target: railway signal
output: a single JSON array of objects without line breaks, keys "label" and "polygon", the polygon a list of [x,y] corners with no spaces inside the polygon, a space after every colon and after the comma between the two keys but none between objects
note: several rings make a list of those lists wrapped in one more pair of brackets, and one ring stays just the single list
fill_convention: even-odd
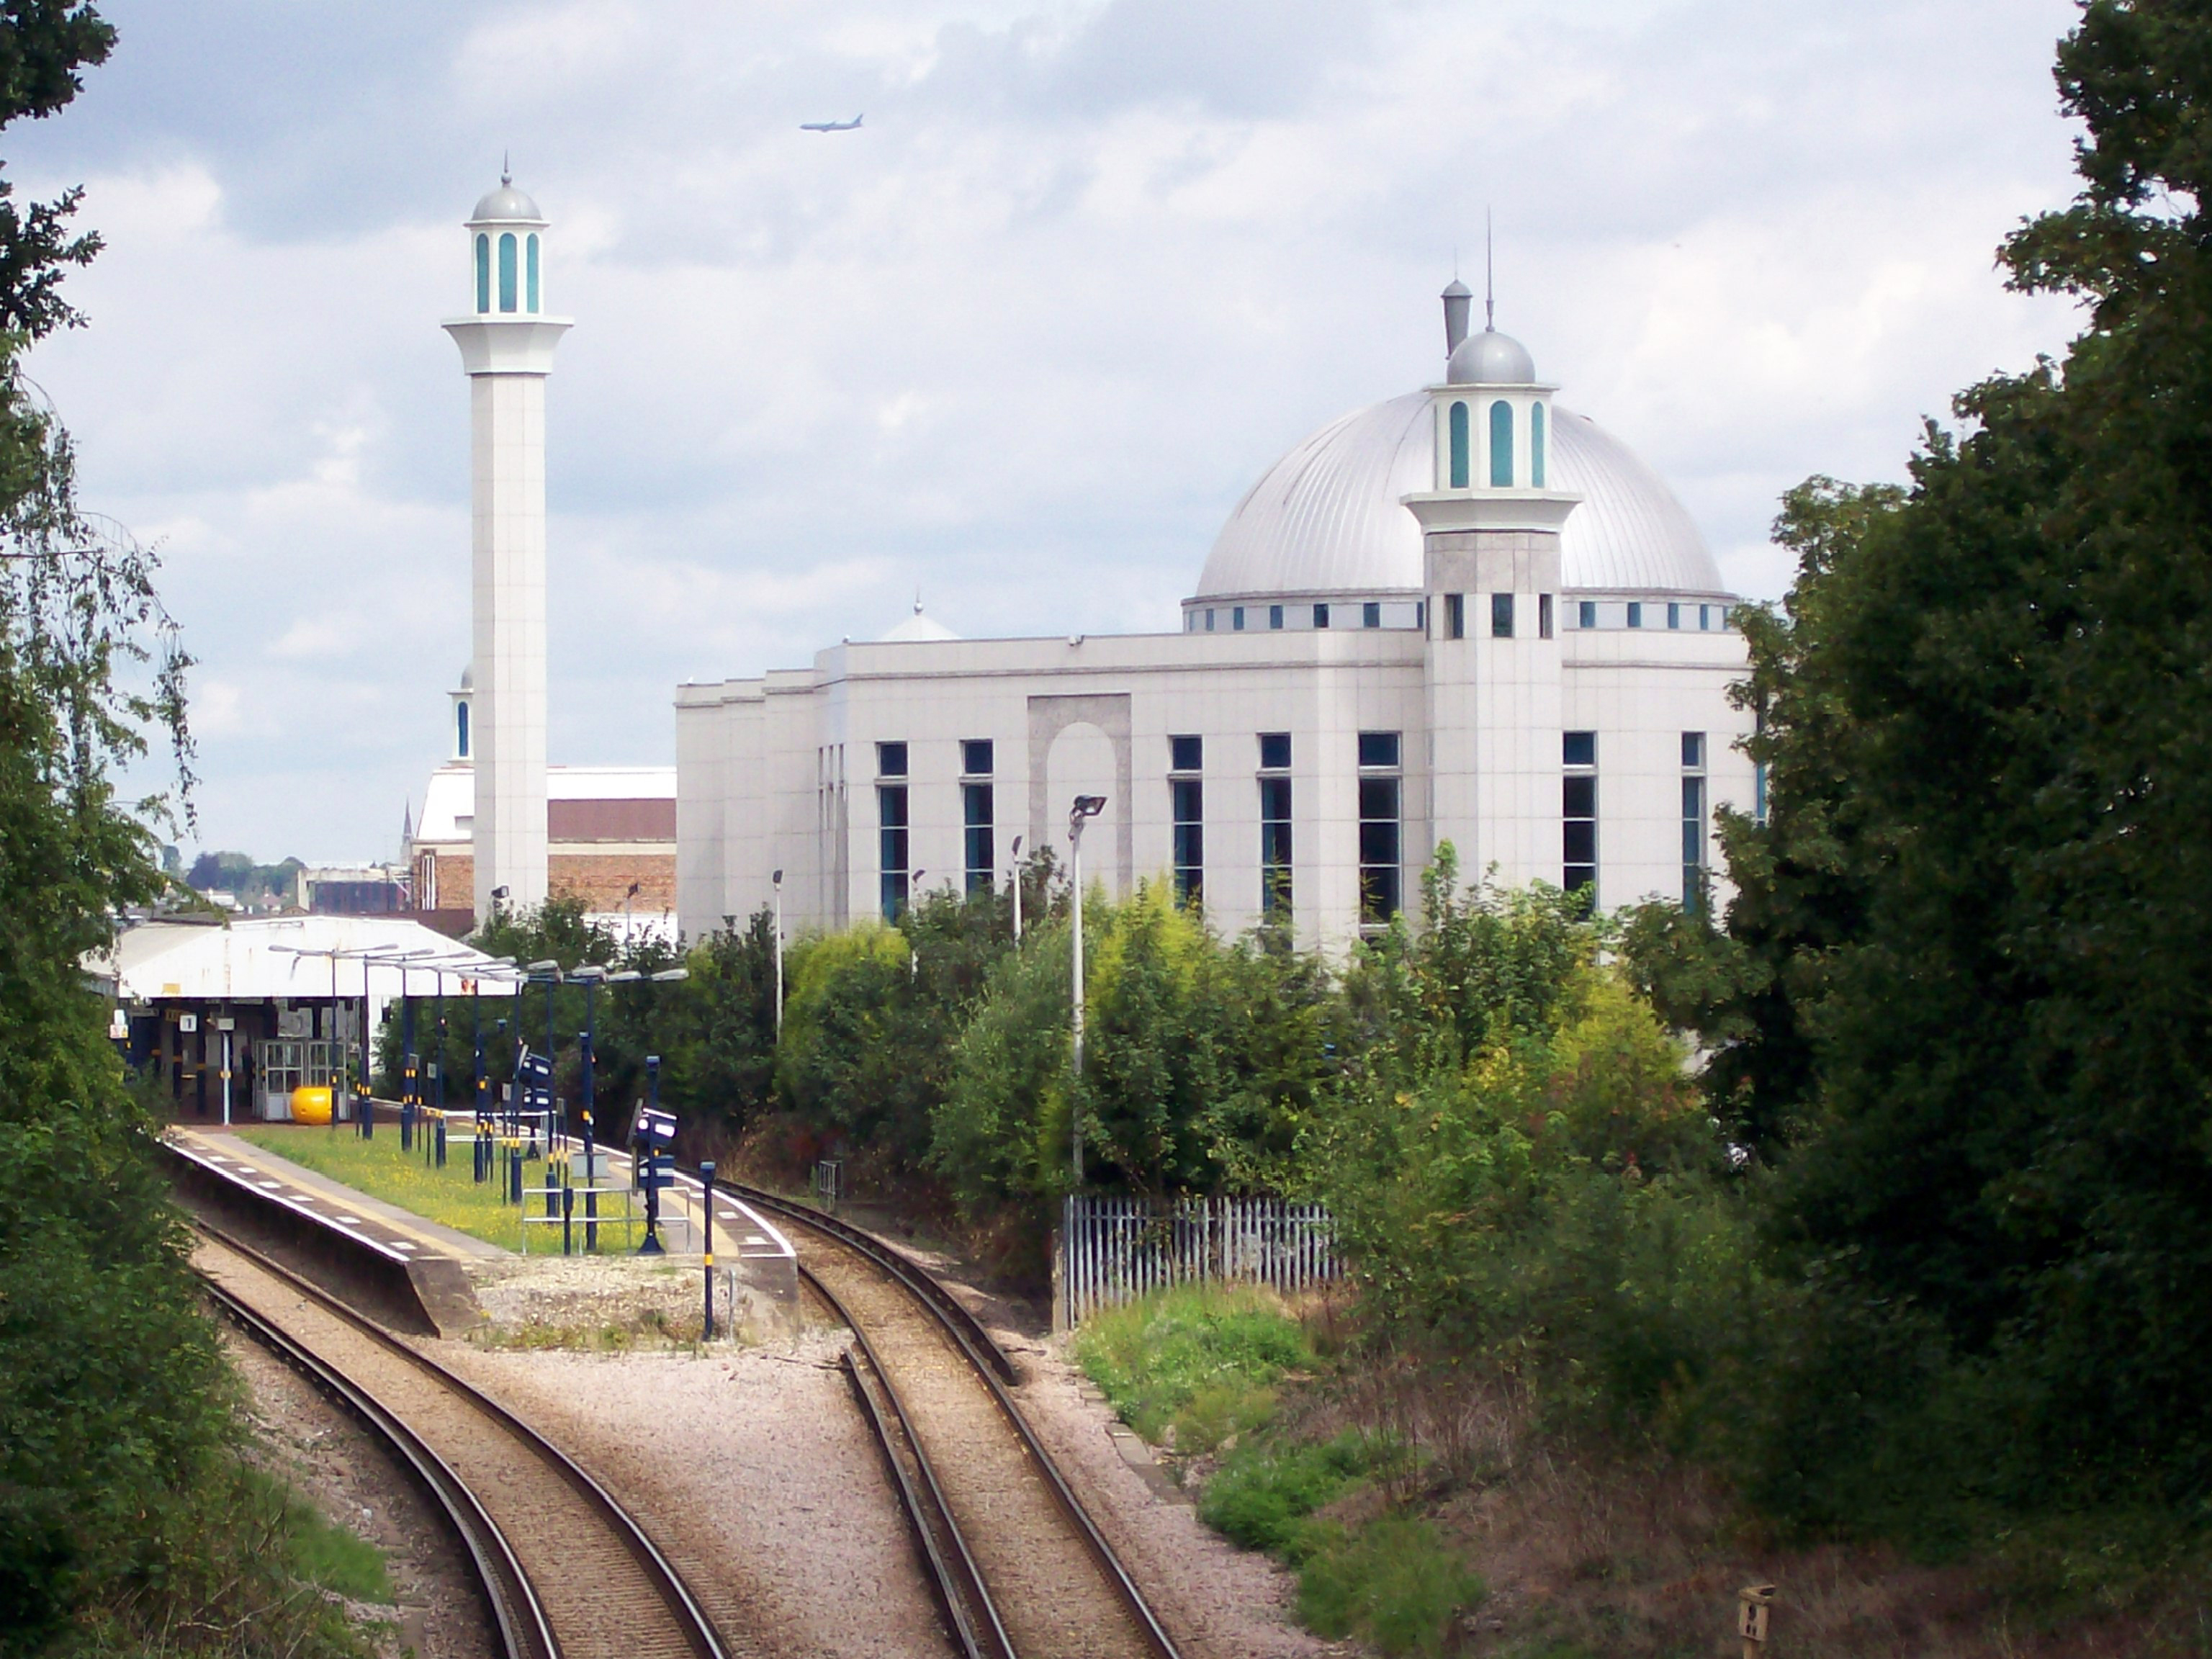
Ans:
[{"label": "railway signal", "polygon": [[659,1191],[673,1182],[673,1158],[665,1152],[676,1136],[677,1121],[674,1114],[659,1109],[657,1103],[660,1057],[648,1054],[646,1060],[649,1099],[639,1105],[631,1126],[630,1136],[635,1164],[647,1198],[646,1231],[638,1254],[658,1255],[665,1253],[658,1236]]}]

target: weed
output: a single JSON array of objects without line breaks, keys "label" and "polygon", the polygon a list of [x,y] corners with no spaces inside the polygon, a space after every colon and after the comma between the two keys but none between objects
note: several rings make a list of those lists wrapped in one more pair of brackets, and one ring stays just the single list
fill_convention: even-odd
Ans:
[{"label": "weed", "polygon": [[290,1553],[292,1571],[300,1578],[354,1601],[385,1605],[394,1600],[382,1552],[346,1528],[330,1521],[307,1504],[295,1502],[289,1521],[291,1527]]},{"label": "weed", "polygon": [[1258,1291],[1193,1287],[1166,1291],[1101,1315],[1085,1328],[1075,1346],[1079,1360],[1118,1413],[1146,1439],[1158,1443],[1172,1437],[1178,1450],[1206,1449],[1262,1425],[1273,1413],[1273,1384],[1313,1361],[1312,1352],[1302,1329],[1274,1298]]},{"label": "weed", "polygon": [[1380,1461],[1376,1449],[1358,1433],[1346,1433],[1324,1444],[1238,1448],[1206,1485],[1199,1506],[1200,1518],[1241,1546],[1295,1561],[1304,1553],[1308,1517],[1338,1498]]},{"label": "weed", "polygon": [[1352,1533],[1327,1522],[1310,1523],[1306,1557],[1300,1576],[1298,1606],[1301,1619],[1313,1632],[1334,1640],[1358,1633],[1389,1656],[1436,1656],[1443,1652],[1455,1615],[1485,1598],[1486,1585],[1440,1543],[1432,1527],[1418,1519],[1386,1516]]}]

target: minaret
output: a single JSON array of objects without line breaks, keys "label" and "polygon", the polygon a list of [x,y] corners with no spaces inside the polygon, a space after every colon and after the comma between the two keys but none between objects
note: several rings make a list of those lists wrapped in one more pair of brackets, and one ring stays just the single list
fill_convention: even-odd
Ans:
[{"label": "minaret", "polygon": [[1448,359],[1443,382],[1431,387],[1435,448],[1432,488],[1402,498],[1423,526],[1428,627],[1425,677],[1431,750],[1430,820],[1432,842],[1454,841],[1463,878],[1480,878],[1495,865],[1501,883],[1561,882],[1561,647],[1558,635],[1561,529],[1581,497],[1548,487],[1552,386],[1538,381],[1528,350],[1492,327],[1468,331],[1472,295],[1455,279],[1443,294]]},{"label": "minaret", "polygon": [[571,322],[543,314],[545,219],[503,170],[500,187],[480,199],[468,223],[474,311],[442,325],[458,343],[471,385],[472,620],[471,746],[474,765],[474,908],[479,922],[490,917],[495,889],[505,888],[504,907],[533,909],[547,897],[544,391],[555,348]]}]

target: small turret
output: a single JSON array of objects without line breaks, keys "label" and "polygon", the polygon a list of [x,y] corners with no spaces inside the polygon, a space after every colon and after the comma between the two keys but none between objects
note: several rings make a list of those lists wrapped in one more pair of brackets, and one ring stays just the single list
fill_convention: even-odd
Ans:
[{"label": "small turret", "polygon": [[1471,291],[1455,276],[1442,294],[1444,312],[1447,360],[1455,353],[1468,335],[1472,299]]}]

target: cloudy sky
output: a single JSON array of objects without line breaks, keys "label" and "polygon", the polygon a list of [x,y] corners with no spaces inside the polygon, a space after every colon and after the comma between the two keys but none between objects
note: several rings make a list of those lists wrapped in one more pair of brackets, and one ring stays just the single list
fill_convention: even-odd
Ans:
[{"label": "cloudy sky", "polygon": [[[1917,428],[1962,385],[2060,349],[2077,325],[2066,307],[2004,293],[1990,252],[2018,218],[2070,193],[2069,144],[2048,73],[2067,0],[611,0],[496,4],[434,0],[102,0],[123,38],[67,113],[0,139],[11,176],[39,195],[78,180],[108,250],[70,289],[92,325],[41,346],[33,368],[79,440],[85,499],[162,549],[167,599],[195,655],[202,843],[322,860],[393,855],[402,809],[445,752],[445,696],[468,654],[467,404],[456,351],[436,324],[468,303],[463,219],[506,152],[551,220],[548,306],[575,318],[549,392],[552,759],[668,762],[675,684],[803,665],[820,645],[884,632],[922,594],[931,613],[965,635],[1170,629],[1222,519],[1269,461],[1324,420],[1431,379],[1441,358],[1437,292],[1459,263],[1479,279],[1485,210],[1496,219],[1498,313],[1572,405],[1622,435],[1672,482],[1742,592],[1777,596],[1789,571],[1765,538],[1778,492],[1808,474],[1897,477]],[[860,132],[823,137],[796,125],[866,112]]]}]

